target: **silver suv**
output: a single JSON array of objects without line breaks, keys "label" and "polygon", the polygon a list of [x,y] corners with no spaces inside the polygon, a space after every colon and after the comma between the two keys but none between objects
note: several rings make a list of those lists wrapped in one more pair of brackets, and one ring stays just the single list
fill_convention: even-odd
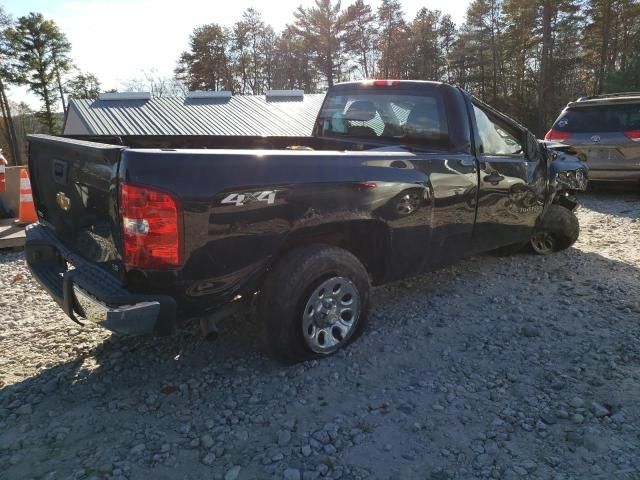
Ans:
[{"label": "silver suv", "polygon": [[584,155],[589,169],[589,181],[640,182],[640,92],[622,93],[583,97],[574,102],[570,102],[561,113],[545,136],[545,140],[557,142],[572,146]]}]

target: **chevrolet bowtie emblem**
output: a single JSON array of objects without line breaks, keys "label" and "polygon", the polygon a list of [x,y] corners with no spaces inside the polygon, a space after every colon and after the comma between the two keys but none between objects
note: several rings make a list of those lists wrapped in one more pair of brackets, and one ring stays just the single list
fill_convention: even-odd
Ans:
[{"label": "chevrolet bowtie emblem", "polygon": [[68,211],[70,209],[71,203],[70,199],[62,192],[58,192],[56,195],[56,202],[59,207],[64,211]]}]

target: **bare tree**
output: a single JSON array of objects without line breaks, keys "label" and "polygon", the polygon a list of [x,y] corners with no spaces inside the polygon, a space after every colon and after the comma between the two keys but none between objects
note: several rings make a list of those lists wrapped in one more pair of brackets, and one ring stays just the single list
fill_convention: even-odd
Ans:
[{"label": "bare tree", "polygon": [[130,79],[124,83],[124,91],[146,91],[150,92],[152,96],[157,98],[168,97],[184,94],[186,90],[184,85],[180,81],[175,78],[162,76],[158,74],[157,70],[153,69],[149,71],[142,71],[142,77]]}]

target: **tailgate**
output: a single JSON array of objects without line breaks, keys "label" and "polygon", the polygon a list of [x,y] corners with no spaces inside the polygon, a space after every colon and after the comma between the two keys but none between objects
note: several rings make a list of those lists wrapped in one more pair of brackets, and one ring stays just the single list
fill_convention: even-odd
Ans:
[{"label": "tailgate", "polygon": [[45,135],[29,135],[29,166],[35,205],[39,218],[53,228],[58,239],[71,250],[92,262],[107,262],[113,264],[109,271],[121,271],[121,257],[119,251],[119,218],[117,210],[117,169],[124,147]]}]

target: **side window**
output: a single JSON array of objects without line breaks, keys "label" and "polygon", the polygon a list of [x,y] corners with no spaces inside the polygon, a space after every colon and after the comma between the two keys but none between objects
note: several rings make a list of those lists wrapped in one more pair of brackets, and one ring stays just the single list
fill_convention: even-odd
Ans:
[{"label": "side window", "polygon": [[524,149],[521,140],[508,131],[511,129],[502,121],[485,112],[474,104],[474,110],[481,146],[481,153],[487,155],[524,155]]}]

